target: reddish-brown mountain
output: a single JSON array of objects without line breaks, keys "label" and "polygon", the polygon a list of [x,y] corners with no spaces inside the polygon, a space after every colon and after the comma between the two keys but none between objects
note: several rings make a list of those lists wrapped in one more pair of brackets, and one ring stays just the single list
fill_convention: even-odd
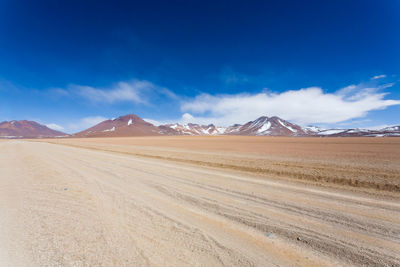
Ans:
[{"label": "reddish-brown mountain", "polygon": [[0,123],[0,138],[42,138],[49,137],[68,136],[65,133],[51,129],[46,126],[33,121],[29,121],[25,120],[17,121],[5,121]]},{"label": "reddish-brown mountain", "polygon": [[279,118],[275,116],[271,118],[264,116],[252,121],[251,121],[243,125],[237,124],[229,127],[225,130],[224,134],[231,135],[253,135],[276,136],[304,136],[310,133],[298,125],[289,122]]},{"label": "reddish-brown mountain", "polygon": [[88,129],[73,135],[75,137],[113,137],[136,136],[148,136],[161,135],[159,128],[145,121],[139,117],[130,113],[129,115],[122,116],[116,119],[104,121]]}]

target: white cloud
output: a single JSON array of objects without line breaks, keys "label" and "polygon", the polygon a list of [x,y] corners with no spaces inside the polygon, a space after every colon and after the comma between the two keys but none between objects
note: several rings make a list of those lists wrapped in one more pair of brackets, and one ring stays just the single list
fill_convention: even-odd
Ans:
[{"label": "white cloud", "polygon": [[384,74],[380,75],[377,75],[372,77],[371,79],[374,80],[379,79],[386,78],[386,75]]},{"label": "white cloud", "polygon": [[144,80],[133,79],[128,81],[121,81],[116,83],[109,87],[101,88],[84,85],[77,85],[75,84],[69,85],[67,89],[56,88],[49,91],[56,96],[67,96],[71,97],[76,96],[87,99],[95,103],[106,103],[111,104],[121,102],[129,102],[143,104],[151,104],[156,98],[167,97],[168,99],[177,100],[179,97],[171,91],[166,88],[156,85],[151,82]]},{"label": "white cloud", "polygon": [[54,123],[50,123],[52,124],[46,124],[47,127],[54,130],[59,131],[63,131],[64,129],[65,128],[61,126]]},{"label": "white cloud", "polygon": [[69,86],[69,90],[72,91],[80,96],[88,99],[94,102],[100,102],[111,103],[123,101],[133,102],[137,103],[141,103],[145,102],[140,95],[143,90],[147,90],[153,88],[154,86],[153,84],[147,81],[133,80],[129,82],[119,82],[114,85],[110,88],[100,89],[89,86],[73,85]]},{"label": "white cloud", "polygon": [[313,87],[296,90],[292,90],[280,93],[270,93],[264,92],[256,94],[242,94],[213,96],[208,94],[203,94],[183,103],[181,107],[182,112],[188,112],[182,120],[192,117],[190,121],[204,124],[213,123],[224,126],[230,125],[236,123],[244,123],[262,116],[278,116],[299,124],[336,123],[366,116],[369,111],[383,109],[393,105],[400,105],[400,100],[391,100],[385,99],[386,94],[379,92],[381,87],[370,87],[360,88],[360,85],[353,85],[340,90],[335,93],[325,93],[320,87]]},{"label": "white cloud", "polygon": [[100,116],[94,116],[90,117],[86,117],[74,122],[69,124],[67,128],[67,132],[69,133],[73,133],[81,131],[91,127],[105,120],[107,120],[107,118]]},{"label": "white cloud", "polygon": [[195,118],[190,114],[188,113],[184,113],[182,116],[181,120],[185,122],[189,122]]}]

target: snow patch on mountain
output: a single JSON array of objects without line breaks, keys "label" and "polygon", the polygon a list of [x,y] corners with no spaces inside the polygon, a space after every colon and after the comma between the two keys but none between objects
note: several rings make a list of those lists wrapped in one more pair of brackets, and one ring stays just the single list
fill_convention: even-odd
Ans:
[{"label": "snow patch on mountain", "polygon": [[288,125],[287,125],[279,119],[278,120],[278,121],[280,124],[288,129],[293,132],[298,132],[296,131],[298,130],[294,129]]},{"label": "snow patch on mountain", "polygon": [[115,131],[115,127],[113,127],[110,129],[103,130],[103,132],[110,132]]},{"label": "snow patch on mountain", "polygon": [[318,133],[320,135],[331,135],[345,132],[347,130],[343,129],[331,129],[327,130],[324,130]]},{"label": "snow patch on mountain", "polygon": [[271,123],[268,121],[267,123],[263,124],[261,128],[256,131],[259,133],[261,133],[266,131],[270,129],[271,127]]}]

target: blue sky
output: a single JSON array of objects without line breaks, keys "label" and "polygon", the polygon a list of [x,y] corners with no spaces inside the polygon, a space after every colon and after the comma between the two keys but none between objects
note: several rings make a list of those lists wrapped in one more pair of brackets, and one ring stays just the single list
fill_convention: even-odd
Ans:
[{"label": "blue sky", "polygon": [[271,116],[277,115],[296,123],[335,127],[373,127],[400,124],[400,1],[343,1],[94,1],[43,1],[1,0],[0,5],[0,120],[30,119],[70,132],[81,130],[105,118],[111,118],[130,113],[159,122],[179,121],[183,122],[214,123],[224,125],[249,121],[262,115]]}]

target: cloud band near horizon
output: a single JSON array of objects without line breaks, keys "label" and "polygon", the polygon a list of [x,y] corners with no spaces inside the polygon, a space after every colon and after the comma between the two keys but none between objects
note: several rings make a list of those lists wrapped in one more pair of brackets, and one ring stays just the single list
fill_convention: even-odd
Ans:
[{"label": "cloud band near horizon", "polygon": [[[112,105],[122,102],[130,102],[134,105],[147,105],[156,104],[151,102],[155,95],[176,103],[182,113],[176,119],[168,118],[157,120],[157,115],[146,119],[154,124],[179,123],[185,123],[214,124],[220,126],[228,126],[238,123],[242,124],[262,116],[278,116],[286,120],[302,125],[339,124],[350,120],[364,118],[372,111],[385,109],[391,106],[400,105],[400,100],[394,99],[388,99],[388,94],[385,89],[392,87],[396,83],[378,83],[385,75],[373,76],[370,81],[356,85],[351,85],[331,93],[325,91],[320,87],[311,87],[280,92],[273,92],[263,91],[256,93],[246,93],[215,95],[202,93],[192,98],[177,95],[168,89],[157,85],[149,81],[136,79],[128,81],[122,81],[114,84],[108,88],[97,88],[89,86],[71,85],[66,90],[61,89],[60,95],[64,97],[72,95],[97,103]],[[98,123],[100,119],[105,119],[104,114],[97,116],[87,117],[63,127],[68,131],[82,130]]]}]

